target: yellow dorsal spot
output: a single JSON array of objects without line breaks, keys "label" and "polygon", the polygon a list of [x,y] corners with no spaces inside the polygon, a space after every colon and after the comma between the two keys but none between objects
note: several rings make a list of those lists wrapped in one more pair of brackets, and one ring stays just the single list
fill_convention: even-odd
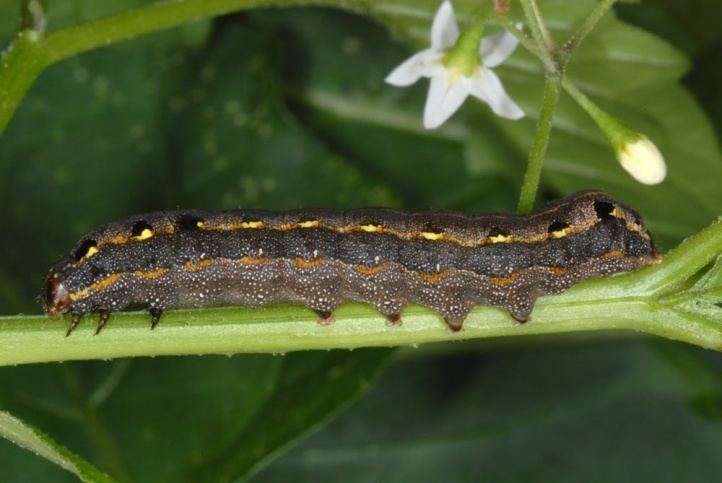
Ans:
[{"label": "yellow dorsal spot", "polygon": [[245,228],[256,229],[262,228],[265,226],[263,221],[245,221],[247,222],[242,222],[240,225],[241,228]]},{"label": "yellow dorsal spot", "polygon": [[570,228],[564,228],[564,229],[553,231],[551,233],[552,238],[561,238],[565,236],[570,232]]},{"label": "yellow dorsal spot", "polygon": [[146,228],[142,230],[140,234],[134,237],[132,237],[136,240],[145,240],[150,238],[154,235],[153,231],[149,228]]},{"label": "yellow dorsal spot", "polygon": [[498,235],[489,236],[488,239],[493,243],[503,243],[511,241],[512,237],[513,236],[507,236],[502,234],[498,234]]},{"label": "yellow dorsal spot", "polygon": [[203,228],[206,226],[204,222],[199,220],[199,221],[196,222],[196,225],[197,227],[202,229]]},{"label": "yellow dorsal spot", "polygon": [[365,232],[378,232],[382,231],[382,227],[380,225],[372,224],[366,224],[364,225],[360,225],[359,224],[358,229]]},{"label": "yellow dorsal spot", "polygon": [[440,240],[444,238],[444,234],[442,233],[430,232],[420,232],[419,235],[421,238],[429,240]]},{"label": "yellow dorsal spot", "polygon": [[636,233],[643,237],[646,240],[650,240],[651,238],[649,234],[645,232],[643,227],[640,225],[635,223],[633,224],[627,224],[627,229]]},{"label": "yellow dorsal spot", "polygon": [[614,208],[610,214],[615,217],[620,218],[624,218],[624,214],[619,208],[615,207]]},{"label": "yellow dorsal spot", "polygon": [[99,250],[97,246],[93,245],[92,245],[90,246],[89,246],[86,252],[83,256],[82,258],[85,259],[89,258],[96,254]]},{"label": "yellow dorsal spot", "polygon": [[301,221],[296,224],[300,228],[312,228],[319,227],[321,223],[317,220],[304,220],[306,221]]}]

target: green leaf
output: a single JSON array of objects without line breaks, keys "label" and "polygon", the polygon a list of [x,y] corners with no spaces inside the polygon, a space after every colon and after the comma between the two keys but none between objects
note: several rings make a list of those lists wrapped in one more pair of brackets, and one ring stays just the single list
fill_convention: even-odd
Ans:
[{"label": "green leaf", "polygon": [[[716,386],[707,384],[701,393],[699,382],[691,382],[664,354],[645,343],[612,340],[605,343],[575,340],[565,344],[557,342],[535,347],[507,343],[466,354],[442,353],[432,357],[413,351],[390,368],[363,401],[315,436],[265,470],[254,481],[261,483],[294,480],[300,475],[307,481],[467,481],[483,475],[484,480],[503,482],[523,481],[552,482],[600,481],[716,481],[722,468],[718,455],[722,439],[720,420],[700,413],[694,401],[701,395],[721,394],[718,371]],[[706,354],[696,349],[690,358],[699,364]],[[678,349],[679,345],[661,341],[660,346]]]},{"label": "green leaf", "polygon": [[666,39],[690,55],[694,55],[707,48],[713,48],[722,41],[722,34],[717,27],[716,21],[722,14],[722,4],[714,0],[691,0],[681,3],[675,0],[660,0],[655,2],[636,2],[626,5],[620,2],[616,9],[624,19],[642,27],[646,30]]},{"label": "green leaf", "polygon": [[0,436],[27,450],[33,452],[37,455],[76,475],[82,481],[91,483],[100,482],[109,482],[114,481],[105,474],[65,448],[47,435],[19,419],[4,411],[0,411]]},{"label": "green leaf", "polygon": [[202,473],[202,480],[216,482],[247,480],[284,451],[332,419],[341,411],[353,403],[370,388],[374,380],[393,352],[387,349],[367,349],[355,353],[336,351],[321,355],[308,353],[295,354],[284,358],[283,373],[274,391],[253,419],[225,450],[206,465]]},{"label": "green leaf", "polygon": [[[31,421],[53,437],[76,449],[119,480],[179,481],[185,479],[191,469],[205,459],[211,450],[224,447],[245,426],[275,387],[282,359],[269,356],[249,356],[232,358],[216,356],[200,358],[171,358],[124,360],[113,362],[68,363],[61,365],[28,366],[21,368],[4,368],[0,373],[1,386],[7,389],[0,396],[0,404],[25,420]],[[21,462],[7,461],[3,473],[19,478],[27,472]]]},{"label": "green leaf", "polygon": [[393,192],[386,184],[372,177],[326,146],[300,123],[282,101],[282,52],[273,29],[259,28],[252,19],[242,22],[233,18],[219,23],[212,42],[205,51],[186,60],[179,77],[186,81],[170,96],[169,107],[163,119],[168,128],[168,144],[172,154],[170,170],[177,198],[184,204],[212,208],[261,207],[267,209],[286,209],[297,206],[302,199],[304,206],[367,206],[396,204]]},{"label": "green leaf", "polygon": [[[722,421],[722,372],[717,360],[709,355],[682,345],[663,343],[655,343],[651,345],[665,361],[678,372],[685,384],[684,395],[687,399],[690,409],[698,412],[701,417],[709,421]],[[665,381],[660,381],[663,387]]]}]

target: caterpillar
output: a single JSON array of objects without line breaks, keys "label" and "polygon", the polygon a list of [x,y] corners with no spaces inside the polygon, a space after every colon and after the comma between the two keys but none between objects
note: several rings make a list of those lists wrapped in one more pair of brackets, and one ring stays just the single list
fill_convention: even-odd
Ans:
[{"label": "caterpillar", "polygon": [[408,212],[386,209],[265,211],[247,210],[216,212],[181,210],[149,213],[106,224],[82,237],[68,254],[48,271],[42,298],[45,313],[54,316],[69,312],[72,316],[68,336],[86,313],[99,313],[96,335],[104,328],[111,313],[134,305],[149,309],[153,329],[166,309],[228,305],[258,307],[279,302],[301,303],[317,312],[320,323],[332,323],[334,309],[347,300],[371,304],[393,324],[399,324],[403,307],[414,302],[437,310],[451,330],[459,330],[471,309],[479,303],[503,308],[518,322],[527,322],[537,296],[559,293],[582,279],[600,277],[654,263],[661,259],[648,232],[637,213],[603,193],[588,190],[554,202],[528,215],[469,215],[445,211]]}]

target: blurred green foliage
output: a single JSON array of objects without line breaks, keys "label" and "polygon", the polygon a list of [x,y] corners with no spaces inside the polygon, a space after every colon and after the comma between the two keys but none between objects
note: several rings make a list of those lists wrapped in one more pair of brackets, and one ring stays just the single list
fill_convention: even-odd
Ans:
[{"label": "blurred green foliage", "polygon": [[[3,313],[38,312],[36,297],[45,270],[91,227],[132,213],[180,206],[206,209],[384,205],[412,209],[458,209],[472,212],[513,210],[531,138],[543,80],[539,63],[520,49],[500,72],[509,91],[530,116],[516,123],[494,119],[483,104],[469,103],[440,131],[424,132],[419,125],[426,84],[401,91],[382,84],[387,71],[425,43],[436,1],[372,4],[367,18],[329,9],[267,10],[200,22],[88,53],[48,68],[36,82],[0,140],[0,202],[5,209],[0,244],[0,307]],[[359,405],[257,475],[254,480],[451,481],[486,479],[493,481],[717,481],[722,439],[722,358],[668,342],[598,341],[452,346],[433,352],[421,349],[397,361]],[[144,359],[0,368],[0,408],[22,418],[121,481],[209,481],[249,477],[363,394],[388,359],[390,349],[291,355]],[[716,56],[722,41],[708,22],[722,13],[716,2],[698,0],[680,5],[670,0],[651,5],[623,5],[621,15],[662,37],[610,17],[589,38],[570,65],[570,77],[603,107],[651,137],[668,157],[670,179],[659,187],[641,187],[628,178],[591,122],[566,95],[561,99],[542,181],[547,196],[554,197],[582,188],[602,188],[639,209],[664,247],[671,247],[722,213],[722,161],[715,133],[722,132],[722,100],[716,91],[722,67]],[[4,481],[72,481],[74,476],[1,439],[0,460]],[[112,2],[51,2],[49,28],[56,29],[144,3],[119,0]],[[541,1],[553,33],[563,40],[595,2]],[[0,39],[5,46],[15,31],[18,2],[0,0]],[[456,2],[462,21],[474,2]]]}]

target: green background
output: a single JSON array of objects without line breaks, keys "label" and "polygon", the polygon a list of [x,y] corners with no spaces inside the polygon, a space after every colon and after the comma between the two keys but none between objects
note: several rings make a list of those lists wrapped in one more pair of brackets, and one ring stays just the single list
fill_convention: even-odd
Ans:
[{"label": "green background", "polygon": [[[420,121],[427,83],[402,90],[383,84],[384,75],[414,51],[425,46],[436,1],[383,3],[359,15],[328,9],[267,10],[203,21],[87,53],[48,68],[34,85],[0,140],[0,205],[4,208],[0,238],[0,314],[35,313],[44,273],[87,229],[136,212],[185,207],[205,209],[393,206],[406,209],[453,209],[472,212],[513,210],[532,137],[543,80],[540,64],[521,49],[497,72],[529,117],[517,122],[496,119],[484,105],[471,100],[440,131],[423,131]],[[254,356],[163,358],[38,365],[0,368],[0,407],[25,420],[121,481],[198,481],[254,477],[254,481],[316,481],[322,478],[347,481],[681,481],[717,481],[722,469],[722,359],[716,354],[660,340],[616,334],[441,345],[395,351],[384,349]],[[722,128],[720,34],[715,21],[722,13],[717,1],[663,2],[617,7],[621,19],[606,18],[570,63],[569,76],[601,106],[658,143],[669,163],[669,179],[656,188],[638,185],[622,171],[594,125],[568,97],[562,94],[542,181],[544,199],[586,188],[601,188],[640,210],[663,249],[672,247],[722,214],[722,161],[717,140]],[[74,476],[0,439],[0,465],[4,481],[74,481]],[[54,30],[143,3],[121,0],[113,2],[50,2],[49,29]],[[555,37],[565,39],[595,2],[541,1]],[[0,45],[7,45],[14,32],[19,3],[3,0],[0,4]],[[473,2],[455,2],[463,21]],[[330,420],[364,393],[364,398],[324,428]]]}]

